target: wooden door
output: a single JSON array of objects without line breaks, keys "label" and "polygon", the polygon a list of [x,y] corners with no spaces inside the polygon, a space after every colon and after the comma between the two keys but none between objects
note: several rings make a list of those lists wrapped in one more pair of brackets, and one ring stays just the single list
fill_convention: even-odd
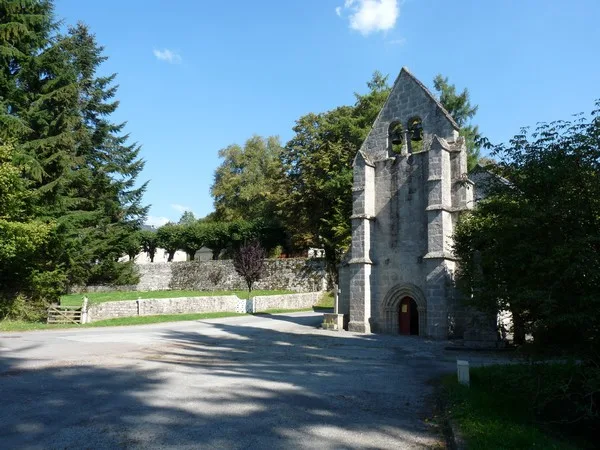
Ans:
[{"label": "wooden door", "polygon": [[401,300],[399,308],[399,330],[400,334],[405,335],[411,335],[411,300],[413,300],[408,297],[406,297]]}]

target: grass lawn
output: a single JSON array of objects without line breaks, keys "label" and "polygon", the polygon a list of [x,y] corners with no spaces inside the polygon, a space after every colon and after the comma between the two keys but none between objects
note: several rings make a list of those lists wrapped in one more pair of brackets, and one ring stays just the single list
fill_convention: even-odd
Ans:
[{"label": "grass lawn", "polygon": [[471,388],[459,385],[454,374],[443,379],[444,396],[446,397],[446,414],[458,427],[465,441],[467,448],[481,450],[504,449],[508,450],[525,449],[572,449],[581,448],[550,435],[536,423],[534,414],[527,398],[519,389],[511,389],[504,381],[518,367],[512,366],[492,366],[479,368],[470,368]]},{"label": "grass lawn", "polygon": [[[218,312],[214,313],[182,314],[176,314],[153,316],[129,317],[105,320],[83,325],[71,324],[48,324],[40,322],[12,321],[8,320],[0,321],[0,331],[18,331],[41,330],[69,328],[80,328],[137,325],[178,321],[184,321],[228,317],[245,315],[232,312]],[[86,294],[92,303],[100,303],[109,301],[132,300],[139,298],[167,298],[220,295],[236,295],[241,298],[247,297],[247,291],[218,291],[214,292],[200,291],[157,291],[143,292],[133,291],[131,292],[94,293]],[[292,310],[286,309],[273,309],[261,312],[268,314],[309,311],[326,311],[333,307],[333,293],[325,293],[313,308]],[[80,306],[84,294],[73,294],[61,297],[61,304],[65,306]],[[291,291],[263,291],[257,290],[252,292],[252,296],[265,295],[274,295],[295,293]]]},{"label": "grass lawn", "polygon": [[326,292],[320,299],[318,303],[314,306],[324,308],[334,308],[334,297],[333,292]]},{"label": "grass lawn", "polygon": [[217,312],[213,313],[179,314],[151,316],[129,317],[105,320],[83,325],[69,324],[49,324],[38,322],[12,321],[0,321],[0,331],[19,331],[42,330],[60,329],[69,328],[89,328],[115,326],[141,325],[157,323],[181,321],[188,321],[206,319],[211,319],[227,317],[242,316],[246,314],[230,312]]},{"label": "grass lawn", "polygon": [[[213,296],[235,295],[243,299],[248,298],[248,291],[243,290],[231,291],[194,291],[173,290],[169,291],[135,291],[119,292],[97,293],[75,294],[65,295],[61,297],[61,305],[66,306],[81,306],[83,299],[83,295],[87,296],[91,304],[114,301],[130,300],[156,298],[198,297]],[[292,291],[281,290],[277,291],[274,290],[270,291],[256,290],[251,292],[253,296],[277,295],[295,293]]]}]

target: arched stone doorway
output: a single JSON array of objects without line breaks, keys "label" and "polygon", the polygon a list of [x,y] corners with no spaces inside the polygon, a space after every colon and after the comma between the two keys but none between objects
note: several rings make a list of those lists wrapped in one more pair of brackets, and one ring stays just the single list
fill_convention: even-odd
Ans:
[{"label": "arched stone doorway", "polygon": [[[427,306],[425,298],[421,290],[418,286],[408,283],[395,286],[389,290],[382,304],[382,314],[383,332],[391,334],[412,334],[422,336],[427,336]],[[402,321],[401,316],[407,313],[406,322],[401,329]],[[406,305],[406,313],[402,313],[402,305]]]},{"label": "arched stone doorway", "polygon": [[410,297],[405,297],[400,301],[399,308],[399,333],[403,335],[419,335],[419,318],[418,307],[414,299]]}]

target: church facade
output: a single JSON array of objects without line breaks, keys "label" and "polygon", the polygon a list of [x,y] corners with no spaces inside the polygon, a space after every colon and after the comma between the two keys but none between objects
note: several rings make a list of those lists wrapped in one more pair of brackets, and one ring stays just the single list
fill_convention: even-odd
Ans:
[{"label": "church facade", "polygon": [[452,234],[460,212],[473,207],[474,184],[467,178],[467,155],[464,140],[459,136],[457,124],[431,93],[404,67],[396,80],[389,96],[354,161],[352,232],[351,249],[340,269],[339,280],[338,312],[344,315],[347,330],[365,333],[374,332],[408,334],[446,339],[449,335],[460,333],[463,327],[458,296],[452,278],[457,265],[452,253]]}]

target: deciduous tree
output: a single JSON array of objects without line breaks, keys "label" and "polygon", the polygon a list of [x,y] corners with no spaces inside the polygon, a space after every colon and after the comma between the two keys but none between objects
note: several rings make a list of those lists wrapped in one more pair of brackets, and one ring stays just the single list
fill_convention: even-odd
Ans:
[{"label": "deciduous tree", "polygon": [[286,195],[279,204],[284,214],[286,228],[291,234],[294,245],[300,248],[315,246],[324,247],[331,275],[337,277],[337,264],[350,243],[350,218],[352,210],[352,161],[389,94],[387,78],[376,72],[368,84],[369,92],[363,95],[355,93],[356,103],[352,106],[342,106],[328,112],[319,114],[310,113],[297,120],[294,129],[295,135],[287,144],[281,158],[286,172]]},{"label": "deciduous tree", "polygon": [[478,109],[477,105],[471,105],[469,91],[465,88],[461,93],[457,93],[455,85],[449,83],[448,78],[441,75],[437,75],[434,80],[434,87],[438,94],[440,102],[454,119],[460,128],[460,135],[465,138],[468,155],[467,165],[469,170],[473,169],[479,161],[480,153],[479,134],[478,125],[471,125],[471,120],[475,115]]},{"label": "deciduous tree", "polygon": [[158,246],[157,241],[158,239],[156,231],[146,230],[142,230],[140,233],[140,237],[142,249],[148,256],[150,258],[150,262],[154,262],[156,251]]},{"label": "deciduous tree", "polygon": [[492,153],[500,162],[492,168],[511,183],[494,183],[490,190],[491,195],[473,211],[462,218],[455,233],[455,251],[460,263],[458,281],[470,302],[478,308],[489,311],[512,310],[515,323],[515,338],[521,343],[529,332],[539,341],[563,346],[576,345],[589,348],[600,340],[600,244],[600,109],[596,109],[588,120],[583,115],[572,121],[562,121],[539,125],[532,134],[526,128],[508,144],[492,147]]},{"label": "deciduous tree", "polygon": [[253,241],[249,243],[241,246],[236,252],[233,259],[233,264],[236,271],[245,281],[248,287],[249,296],[251,292],[253,284],[262,278],[264,270],[264,261],[266,257],[266,253],[258,241]]},{"label": "deciduous tree", "polygon": [[182,248],[182,240],[183,227],[180,225],[172,223],[168,223],[157,230],[156,241],[159,247],[164,248],[168,255],[168,262],[172,262],[176,251]]}]

